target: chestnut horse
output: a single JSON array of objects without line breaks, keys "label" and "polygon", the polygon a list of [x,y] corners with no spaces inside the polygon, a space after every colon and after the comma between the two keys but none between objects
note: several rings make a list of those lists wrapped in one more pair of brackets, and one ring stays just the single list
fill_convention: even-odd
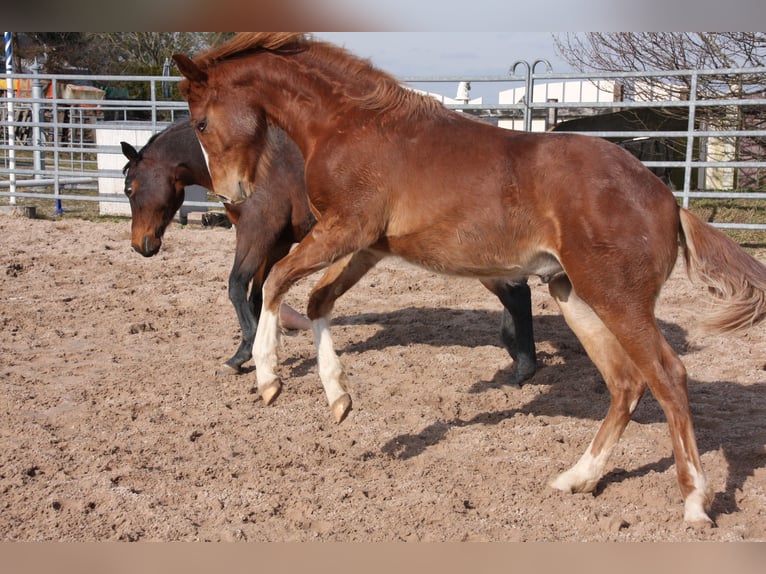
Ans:
[{"label": "chestnut horse", "polygon": [[[263,281],[274,263],[288,253],[291,245],[303,238],[315,222],[309,210],[303,178],[303,159],[294,143],[280,129],[271,129],[263,147],[257,147],[259,157],[254,161],[263,167],[254,174],[259,191],[240,203],[224,203],[229,218],[236,227],[236,253],[228,284],[228,294],[240,324],[242,340],[235,354],[224,363],[226,367],[238,373],[251,356],[258,321],[261,311]],[[124,169],[126,193],[129,199],[132,217],[132,246],[139,253],[149,258],[159,251],[165,229],[184,201],[184,186],[195,184],[211,189],[212,183],[198,139],[188,120],[180,120],[152,137],[139,152],[127,142],[121,142],[122,150],[128,161]],[[501,340],[517,365],[509,383],[520,384],[536,372],[536,357],[533,335],[530,289],[524,280],[497,285],[496,293],[505,307],[501,325]],[[307,319],[283,303],[280,307],[280,324],[286,328],[308,329]],[[252,280],[249,299],[246,291]]]},{"label": "chestnut horse", "polygon": [[707,513],[710,498],[691,420],[685,367],[662,335],[654,315],[658,295],[676,263],[680,239],[690,276],[703,282],[719,298],[709,325],[724,331],[742,330],[766,318],[766,267],[722,233],[679,206],[669,189],[632,154],[602,139],[571,134],[513,132],[468,118],[402,86],[392,77],[337,46],[292,33],[237,34],[231,41],[194,58],[173,57],[185,78],[180,87],[190,106],[191,121],[204,148],[216,192],[235,201],[251,193],[248,148],[260,137],[267,121],[285,130],[302,151],[309,202],[318,223],[290,254],[275,265],[264,285],[263,309],[253,351],[260,392],[270,392],[279,382],[276,373],[278,337],[277,310],[283,295],[299,279],[330,265],[310,295],[307,310],[317,346],[319,374],[329,398],[339,399],[345,395],[343,370],[330,338],[328,317],[336,296],[375,262],[393,254],[436,272],[478,278],[483,282],[540,276],[604,379],[612,397],[606,417],[578,463],[551,482],[557,490],[591,492],[604,474],[608,459],[648,385],[668,420],[686,522],[697,525],[712,523]]}]

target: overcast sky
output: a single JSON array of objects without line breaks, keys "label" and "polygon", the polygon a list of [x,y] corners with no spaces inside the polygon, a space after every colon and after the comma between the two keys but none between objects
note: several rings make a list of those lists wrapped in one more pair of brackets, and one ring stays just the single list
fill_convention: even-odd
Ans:
[{"label": "overcast sky", "polygon": [[[398,77],[427,76],[505,76],[515,62],[522,60],[531,64],[540,59],[547,59],[555,72],[573,71],[555,52],[553,34],[549,32],[316,32],[315,36],[342,46],[359,56],[370,59],[374,65]],[[497,103],[496,91],[509,88],[512,84],[481,84],[473,83],[471,97],[483,96],[485,103]],[[454,97],[457,90],[457,84],[433,84],[428,86],[420,85],[416,87]],[[535,70],[544,72],[544,65],[539,65]]]},{"label": "overcast sky", "polygon": [[555,71],[571,71],[555,51],[553,34],[548,32],[511,32],[316,32],[315,36],[343,46],[359,56],[370,58],[375,65],[397,76],[432,75],[501,75],[506,74],[513,63],[519,60],[525,60],[531,63],[540,58],[549,59]]}]

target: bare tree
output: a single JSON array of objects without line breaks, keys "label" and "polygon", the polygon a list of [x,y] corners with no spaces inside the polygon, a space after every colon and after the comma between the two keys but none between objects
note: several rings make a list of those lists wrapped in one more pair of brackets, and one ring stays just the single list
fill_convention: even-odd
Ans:
[{"label": "bare tree", "polygon": [[[637,72],[761,67],[766,65],[766,32],[730,32],[716,33],[672,32],[650,33],[646,32],[608,33],[594,33],[554,34],[557,52],[572,66],[582,72]],[[745,72],[734,74],[712,74],[698,77],[696,97],[700,100],[763,97],[766,93],[766,74]],[[663,99],[685,99],[689,95],[691,75],[661,77],[633,77],[622,81],[624,98],[648,101]],[[763,129],[766,119],[762,106],[738,106],[733,115],[731,107],[709,106],[697,109],[696,116],[699,123],[712,129]],[[734,138],[716,138],[734,148],[734,157],[741,160],[762,159],[766,156],[766,142],[764,138],[743,136]],[[764,184],[762,170],[740,169],[736,186],[762,188]],[[661,112],[669,116],[686,114],[685,108],[667,108]]]},{"label": "bare tree", "polygon": [[620,33],[573,33],[554,36],[557,51],[569,64],[582,71],[622,71],[677,70],[750,66],[762,66],[766,61],[766,33],[727,32],[723,33],[665,32],[658,33],[637,32]]},{"label": "bare tree", "polygon": [[[593,33],[572,33],[555,35],[554,40],[558,54],[579,71],[614,72],[660,71],[755,67],[766,65],[766,33],[742,32],[707,33],[685,32],[641,32]],[[737,82],[723,76],[707,76],[699,87],[701,97],[739,97],[763,90],[763,78],[739,74]],[[666,80],[666,85],[682,94],[689,90],[689,77],[683,76]],[[641,89],[648,89],[651,81],[632,82],[633,96],[642,96]]]}]

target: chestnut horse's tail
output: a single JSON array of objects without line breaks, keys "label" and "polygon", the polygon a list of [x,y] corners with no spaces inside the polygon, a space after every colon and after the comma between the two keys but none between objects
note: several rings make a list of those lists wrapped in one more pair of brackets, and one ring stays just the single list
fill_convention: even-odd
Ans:
[{"label": "chestnut horse's tail", "polygon": [[719,230],[703,222],[688,210],[680,208],[681,236],[687,270],[690,279],[704,283],[716,298],[711,314],[703,323],[707,328],[727,332],[744,330],[766,319],[766,266],[748,254],[735,242]]}]

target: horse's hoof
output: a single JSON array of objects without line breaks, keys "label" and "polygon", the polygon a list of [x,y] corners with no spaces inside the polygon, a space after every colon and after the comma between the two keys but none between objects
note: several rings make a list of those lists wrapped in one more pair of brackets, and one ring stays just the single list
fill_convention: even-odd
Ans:
[{"label": "horse's hoof", "polygon": [[281,391],[282,386],[280,382],[276,380],[259,389],[261,397],[265,405],[268,406],[278,397]]},{"label": "horse's hoof", "polygon": [[554,489],[569,493],[585,493],[592,492],[598,483],[598,479],[594,480],[592,479],[588,480],[578,474],[576,467],[560,474],[548,483]]},{"label": "horse's hoof", "polygon": [[692,529],[700,531],[715,528],[715,522],[707,516],[698,520],[694,520],[686,519],[684,520],[687,526]]},{"label": "horse's hoof", "polygon": [[236,375],[241,374],[241,369],[233,365],[225,363],[219,367],[215,372],[215,376],[225,376]]},{"label": "horse's hoof", "polygon": [[707,494],[702,493],[693,493],[687,497],[685,502],[684,521],[688,526],[694,529],[701,530],[714,527],[715,523],[707,514],[706,509],[709,505],[709,500]]},{"label": "horse's hoof", "polygon": [[335,400],[331,407],[331,409],[337,424],[340,424],[346,417],[349,412],[350,412],[352,403],[351,398],[348,394],[344,394]]},{"label": "horse's hoof", "polygon": [[532,378],[532,377],[537,371],[535,362],[530,364],[523,361],[516,363],[516,367],[513,373],[507,382],[507,385],[513,387],[521,388],[526,381]]}]

